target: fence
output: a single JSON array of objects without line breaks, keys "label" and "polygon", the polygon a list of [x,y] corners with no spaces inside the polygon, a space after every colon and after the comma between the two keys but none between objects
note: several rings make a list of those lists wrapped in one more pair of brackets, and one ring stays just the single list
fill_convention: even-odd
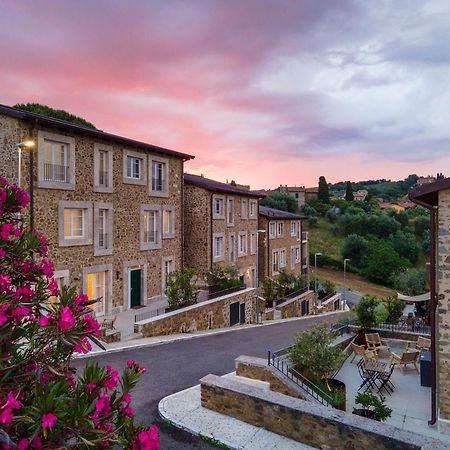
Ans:
[{"label": "fence", "polygon": [[142,321],[165,313],[165,308],[159,308],[154,310],[148,311],[138,314],[135,315],[134,323]]},{"label": "fence", "polygon": [[332,397],[320,388],[289,365],[285,358],[286,355],[291,347],[271,353],[273,352],[268,351],[268,365],[272,366],[283,374],[304,392],[315,399],[324,406],[332,406]]},{"label": "fence", "polygon": [[235,286],[237,287],[230,288],[225,290],[213,292],[214,293],[209,293],[208,296],[207,300],[211,300],[216,298],[230,294],[246,289],[246,287],[244,286]]},{"label": "fence", "polygon": [[394,333],[397,332],[412,332],[426,335],[431,336],[431,327],[423,324],[414,321],[410,323],[405,322],[389,323],[382,323],[377,325],[373,328],[376,329],[389,331]]}]

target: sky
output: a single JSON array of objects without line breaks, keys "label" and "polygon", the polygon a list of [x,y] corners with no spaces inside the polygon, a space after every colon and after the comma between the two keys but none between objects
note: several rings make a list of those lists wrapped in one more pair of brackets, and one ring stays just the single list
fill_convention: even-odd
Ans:
[{"label": "sky", "polygon": [[194,155],[195,159],[185,165],[187,171],[223,181],[232,179],[255,188],[272,188],[281,184],[315,186],[321,174],[329,181],[379,179],[403,179],[410,173],[450,175],[450,2],[446,0],[163,0],[0,0],[0,103],[10,105],[21,102],[38,102],[82,116],[103,130]]}]

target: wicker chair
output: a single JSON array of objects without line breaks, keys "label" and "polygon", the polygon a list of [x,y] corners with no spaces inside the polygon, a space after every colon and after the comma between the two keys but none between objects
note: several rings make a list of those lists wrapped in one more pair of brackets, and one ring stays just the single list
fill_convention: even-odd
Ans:
[{"label": "wicker chair", "polygon": [[387,342],[380,339],[379,333],[366,333],[365,336],[368,350],[372,350],[376,352],[377,353],[377,355],[380,350],[390,350],[390,346],[386,343]]}]

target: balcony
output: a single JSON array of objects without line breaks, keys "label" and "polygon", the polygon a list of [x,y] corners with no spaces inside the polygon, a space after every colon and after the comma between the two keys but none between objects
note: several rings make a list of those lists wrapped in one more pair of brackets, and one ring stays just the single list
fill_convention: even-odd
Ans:
[{"label": "balcony", "polygon": [[64,183],[68,183],[69,179],[68,172],[69,167],[68,166],[44,163],[44,181],[57,182]]}]

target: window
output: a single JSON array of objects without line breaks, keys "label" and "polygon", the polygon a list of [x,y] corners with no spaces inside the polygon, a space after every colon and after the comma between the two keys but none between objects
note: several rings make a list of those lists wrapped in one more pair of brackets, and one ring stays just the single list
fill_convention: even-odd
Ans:
[{"label": "window", "polygon": [[91,306],[94,312],[95,316],[100,316],[104,315],[104,305],[106,298],[106,272],[99,272],[93,273],[87,275],[86,283],[87,285],[87,295],[90,301],[100,299]]},{"label": "window", "polygon": [[282,222],[277,222],[277,237],[283,237],[284,235],[284,223]]},{"label": "window", "polygon": [[85,210],[77,208],[66,208],[64,211],[64,239],[82,238],[84,237],[85,229]]},{"label": "window", "polygon": [[218,261],[222,261],[224,258],[224,234],[222,233],[215,233],[217,234],[213,234],[213,261],[217,262]]},{"label": "window", "polygon": [[241,199],[241,218],[244,219],[248,219],[248,200],[246,199]]},{"label": "window", "polygon": [[67,136],[42,131],[38,131],[38,187],[45,188],[71,190],[75,189],[75,139]]},{"label": "window", "polygon": [[127,184],[147,185],[147,167],[146,169],[147,162],[146,155],[142,153],[135,151],[125,149],[123,155],[123,182]]},{"label": "window", "polygon": [[249,200],[249,218],[253,218],[251,219],[257,218],[257,206],[258,204],[256,200]]},{"label": "window", "polygon": [[233,233],[229,235],[229,262],[234,263],[236,259],[235,248],[236,247],[235,240],[235,234]]},{"label": "window", "polygon": [[291,262],[291,269],[294,269],[295,267],[295,247],[291,247],[291,256],[290,254]]},{"label": "window", "polygon": [[140,158],[129,156],[127,156],[127,177],[130,178],[137,179],[141,179],[141,175],[142,167],[143,160]]},{"label": "window", "polygon": [[94,208],[94,256],[101,256],[113,254],[113,207],[111,203],[95,203]]},{"label": "window", "polygon": [[101,144],[94,144],[94,192],[113,193],[113,158],[112,147]]},{"label": "window", "polygon": [[251,232],[250,237],[250,254],[252,255],[256,254],[257,236],[256,232]]},{"label": "window", "polygon": [[291,222],[291,237],[297,237],[298,233],[298,222],[292,221]]},{"label": "window", "polygon": [[281,268],[286,267],[286,250],[284,249],[280,249],[279,252],[279,267]]},{"label": "window", "polygon": [[275,275],[279,273],[279,268],[280,270],[279,263],[279,254],[277,250],[274,250],[272,254],[272,275]]},{"label": "window", "polygon": [[175,264],[174,259],[171,255],[171,257],[166,257],[162,259],[162,292],[165,296],[166,292],[167,282],[167,278],[170,274],[171,273],[175,271]]},{"label": "window", "polygon": [[224,219],[224,197],[215,195],[213,197],[213,218],[216,219]]},{"label": "window", "polygon": [[298,246],[296,247],[295,248],[295,264],[300,263],[300,247]]},{"label": "window", "polygon": [[276,238],[276,222],[269,222],[269,239],[273,239]]},{"label": "window", "polygon": [[149,168],[151,181],[150,182],[150,195],[153,196],[167,197],[169,193],[168,190],[169,163],[168,159],[156,157],[152,157],[150,161],[150,166]]},{"label": "window", "polygon": [[175,213],[174,208],[170,207],[164,207],[163,210],[163,238],[173,238],[175,235]]},{"label": "window", "polygon": [[161,232],[161,210],[160,206],[150,205],[141,205],[141,250],[149,250],[161,248],[162,239]]},{"label": "window", "polygon": [[[62,292],[62,288],[63,286],[67,286],[69,283],[69,271],[67,270],[62,270],[58,271],[55,271],[54,274],[53,278],[57,284],[58,288],[59,291]],[[52,303],[56,301],[57,301],[58,297],[54,296],[49,296],[49,302]],[[43,309],[40,311],[45,315],[49,312]]]},{"label": "window", "polygon": [[238,256],[245,256],[247,253],[247,232],[240,232],[238,236]]},{"label": "window", "polygon": [[234,225],[234,199],[229,197],[227,200],[227,225],[231,226]]}]

